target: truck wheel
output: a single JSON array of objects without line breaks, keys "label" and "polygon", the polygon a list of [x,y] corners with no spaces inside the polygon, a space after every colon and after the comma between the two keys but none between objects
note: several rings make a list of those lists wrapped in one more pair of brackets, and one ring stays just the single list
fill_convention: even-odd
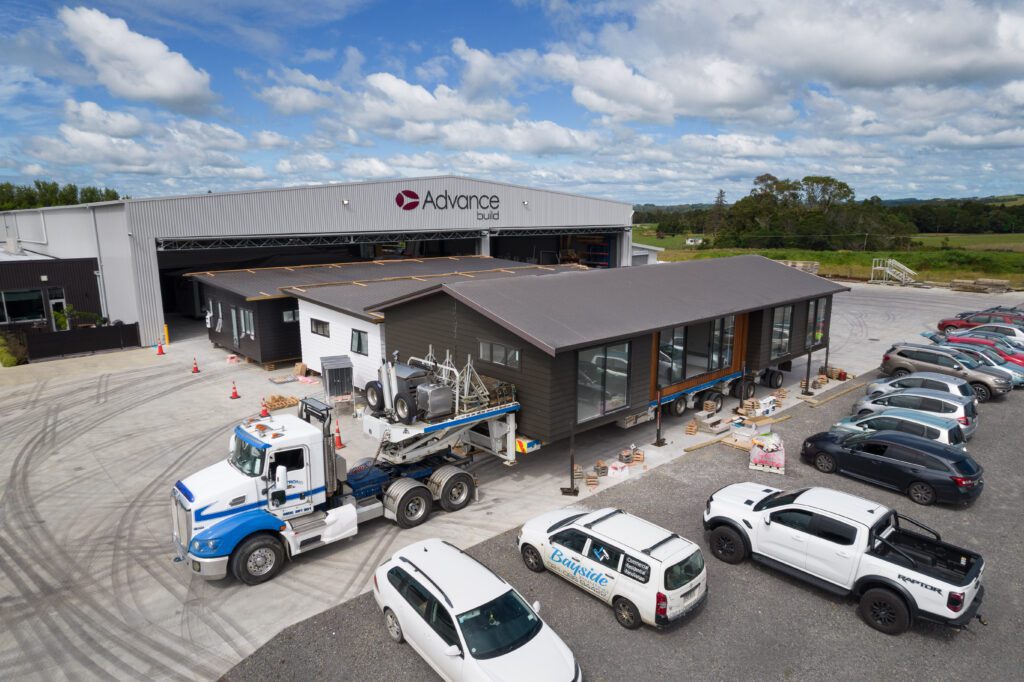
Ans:
[{"label": "truck wheel", "polygon": [[642,621],[638,609],[632,602],[625,598],[619,597],[613,603],[613,608],[617,622],[622,626],[628,629],[636,629],[642,626]]},{"label": "truck wheel", "polygon": [[468,505],[473,495],[475,485],[471,475],[464,472],[448,478],[442,489],[439,498],[440,506],[447,512],[459,511]]},{"label": "truck wheel", "polygon": [[889,589],[881,588],[872,588],[863,594],[860,600],[858,611],[864,621],[873,628],[888,635],[899,635],[910,628],[910,614],[906,604],[900,597]]},{"label": "truck wheel", "polygon": [[918,481],[911,484],[908,488],[908,495],[913,502],[926,506],[933,504],[936,500],[936,493],[933,487],[926,483]]},{"label": "truck wheel", "polygon": [[234,552],[230,560],[231,571],[236,578],[247,585],[256,585],[271,580],[282,570],[284,562],[284,552],[280,542],[275,538],[268,535],[256,535],[245,540]]},{"label": "truck wheel", "polygon": [[428,489],[424,486],[416,486],[403,495],[396,509],[396,523],[403,528],[410,528],[421,524],[428,518],[431,510],[432,500]]},{"label": "truck wheel", "polygon": [[680,396],[671,403],[671,415],[678,417],[683,415],[687,409],[685,396]]},{"label": "truck wheel", "polygon": [[544,572],[545,570],[542,558],[537,550],[532,545],[526,544],[522,547],[521,553],[524,563],[529,570],[536,573]]},{"label": "truck wheel", "polygon": [[742,399],[746,400],[753,397],[756,389],[754,381],[749,381],[743,382]]},{"label": "truck wheel", "polygon": [[784,381],[784,376],[783,372],[776,370],[772,370],[769,386],[774,389],[780,388]]},{"label": "truck wheel", "polygon": [[730,385],[729,392],[730,396],[738,399],[742,399],[741,390],[744,383],[741,379],[737,379]]},{"label": "truck wheel", "polygon": [[710,537],[710,548],[713,555],[724,562],[731,564],[738,564],[746,558],[747,551],[743,540],[738,531],[727,525],[721,525],[713,530]]},{"label": "truck wheel", "polygon": [[976,397],[977,397],[979,403],[987,402],[991,397],[991,392],[985,384],[981,383],[975,383],[971,385]]},{"label": "truck wheel", "polygon": [[392,641],[399,644],[404,643],[404,635],[400,624],[397,617],[390,608],[384,608],[384,614],[385,626],[388,634]]},{"label": "truck wheel", "polygon": [[402,395],[395,398],[394,403],[395,414],[402,423],[407,424],[411,424],[415,419],[416,413],[407,396]]},{"label": "truck wheel", "polygon": [[710,390],[705,393],[703,402],[711,402],[715,403],[715,413],[721,410],[724,404],[724,397],[722,393],[716,390]]},{"label": "truck wheel", "polygon": [[365,387],[365,397],[368,406],[372,412],[378,412],[382,411],[384,407],[383,390],[381,383],[378,381],[369,381]]}]

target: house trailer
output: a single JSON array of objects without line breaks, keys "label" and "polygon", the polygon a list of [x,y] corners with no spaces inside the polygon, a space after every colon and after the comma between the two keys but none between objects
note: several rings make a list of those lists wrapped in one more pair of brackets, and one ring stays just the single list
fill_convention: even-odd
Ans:
[{"label": "house trailer", "polygon": [[551,276],[442,283],[370,309],[387,315],[386,350],[405,356],[423,357],[432,345],[436,353],[450,350],[458,359],[471,355],[480,374],[514,384],[522,408],[517,420],[520,433],[547,443],[614,421],[626,427],[651,417],[659,405],[671,406],[677,413],[706,399],[722,400],[721,386],[750,386],[746,379],[779,380],[795,359],[828,347],[832,296],[849,288],[758,256],[737,257],[661,264],[657,266],[558,273]]}]

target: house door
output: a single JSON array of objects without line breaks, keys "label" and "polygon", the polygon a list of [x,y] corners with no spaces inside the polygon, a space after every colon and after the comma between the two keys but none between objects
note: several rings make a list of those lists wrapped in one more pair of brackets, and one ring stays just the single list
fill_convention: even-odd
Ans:
[{"label": "house door", "polygon": [[[63,288],[50,288],[48,292],[51,324],[54,331],[61,331],[70,329],[71,321],[65,316],[66,310],[66,304]],[[60,313],[63,321],[58,324],[57,313]]]}]

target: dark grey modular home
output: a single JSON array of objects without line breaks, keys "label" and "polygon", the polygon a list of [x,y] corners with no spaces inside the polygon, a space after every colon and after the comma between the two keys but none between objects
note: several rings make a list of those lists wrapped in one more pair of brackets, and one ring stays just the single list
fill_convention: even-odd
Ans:
[{"label": "dark grey modular home", "polygon": [[329,339],[332,346],[325,355],[337,355],[349,352],[349,337],[328,336],[323,317],[300,316],[300,306],[295,296],[333,285],[340,285],[397,280],[408,281],[425,280],[434,277],[522,267],[522,263],[481,256],[447,256],[431,258],[402,259],[196,272],[186,275],[201,284],[201,306],[205,313],[209,337],[212,343],[262,364],[270,365],[303,357],[303,338],[312,334]]},{"label": "dark grey modular home", "polygon": [[653,411],[653,407],[741,375],[744,369],[751,375],[769,368],[787,369],[793,359],[824,348],[828,345],[832,296],[849,288],[756,255],[737,257],[497,280],[444,283],[374,308],[387,316],[386,352],[422,357],[431,343],[437,353],[449,349],[460,359],[472,353],[479,373],[515,384],[522,408],[517,423],[522,434],[549,443],[581,431]]},{"label": "dark grey modular home", "polygon": [[58,331],[58,326],[54,313],[63,313],[69,306],[78,311],[104,316],[105,310],[100,297],[97,260],[93,258],[68,259],[16,257],[0,253],[0,330],[16,328],[43,331]]}]

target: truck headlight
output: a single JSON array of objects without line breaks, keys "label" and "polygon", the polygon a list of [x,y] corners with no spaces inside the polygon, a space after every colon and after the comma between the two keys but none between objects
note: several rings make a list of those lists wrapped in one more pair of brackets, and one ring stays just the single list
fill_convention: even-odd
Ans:
[{"label": "truck headlight", "polygon": [[192,542],[192,549],[197,552],[200,548],[200,543],[197,539]]},{"label": "truck headlight", "polygon": [[216,549],[218,545],[218,541],[214,539],[213,539],[206,541],[206,548],[209,550],[214,550]]}]

